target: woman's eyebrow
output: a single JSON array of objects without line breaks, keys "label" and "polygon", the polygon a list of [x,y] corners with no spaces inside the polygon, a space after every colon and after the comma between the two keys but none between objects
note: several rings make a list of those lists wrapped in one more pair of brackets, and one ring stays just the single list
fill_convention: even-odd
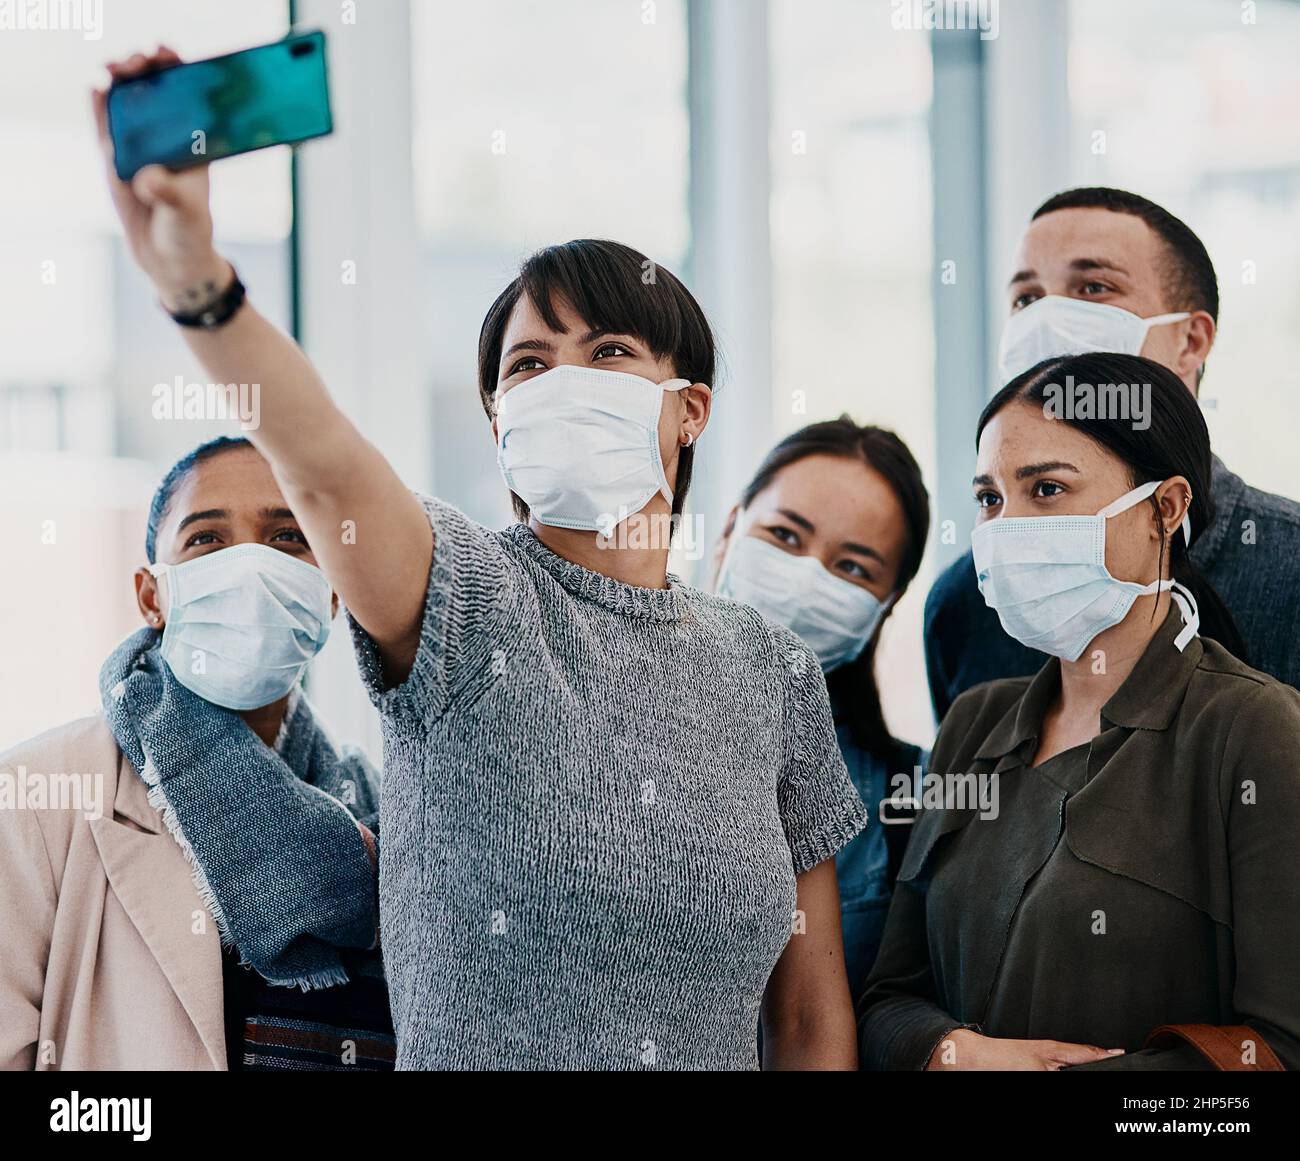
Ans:
[{"label": "woman's eyebrow", "polygon": [[[519,351],[530,350],[553,353],[555,349],[554,345],[547,340],[539,339],[527,339],[514,344],[501,355],[503,360]],[[579,344],[586,345],[608,336],[618,337],[630,339],[634,337],[621,332],[613,332],[603,329],[592,329],[579,338]]]},{"label": "woman's eyebrow", "polygon": [[1016,469],[1015,478],[1021,480],[1050,472],[1066,470],[1080,474],[1080,469],[1070,463],[1063,461],[1053,461],[1027,465]]},{"label": "woman's eyebrow", "polygon": [[545,351],[549,353],[554,351],[554,345],[544,339],[527,339],[514,344],[502,355],[503,360],[518,351],[527,350]]},{"label": "woman's eyebrow", "polygon": [[261,517],[266,520],[291,520],[297,523],[297,519],[293,512],[286,507],[279,507],[274,506],[263,508],[260,513]]},{"label": "woman's eyebrow", "polygon": [[846,542],[841,545],[842,550],[867,557],[878,562],[883,566],[885,563],[883,556],[875,550],[869,547],[852,542]]},{"label": "woman's eyebrow", "polygon": [[192,513],[183,518],[178,525],[177,532],[183,531],[188,526],[196,522],[204,520],[229,519],[229,512],[224,509],[210,509]]},{"label": "woman's eyebrow", "polygon": [[815,525],[805,517],[798,513],[792,510],[781,508],[777,511],[793,523],[799,526],[810,533],[815,533]]},{"label": "woman's eyebrow", "polygon": [[605,329],[594,329],[581,336],[579,342],[584,345],[589,344],[603,338],[619,338],[631,340],[635,340],[636,336],[626,332],[612,331]]}]

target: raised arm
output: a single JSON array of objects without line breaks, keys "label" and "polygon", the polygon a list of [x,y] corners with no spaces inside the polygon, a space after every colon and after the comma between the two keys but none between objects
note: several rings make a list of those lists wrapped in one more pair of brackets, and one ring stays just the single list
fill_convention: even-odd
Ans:
[{"label": "raised arm", "polygon": [[[420,622],[433,551],[433,534],[422,507],[382,455],[339,410],[302,350],[246,302],[228,323],[213,331],[185,327],[184,338],[214,383],[260,383],[260,424],[244,433],[269,461],[282,491],[308,537],[320,566],[351,613],[378,645],[389,683],[401,682],[409,672],[419,639]],[[93,101],[110,190],[133,258],[154,284],[164,307],[172,312],[197,310],[229,288],[234,271],[214,247],[207,167],[171,172],[160,166],[145,167],[127,184],[116,177],[107,125],[106,92],[95,91]],[[152,56],[138,55],[108,67],[114,81],[180,62],[174,51],[162,47]]]}]

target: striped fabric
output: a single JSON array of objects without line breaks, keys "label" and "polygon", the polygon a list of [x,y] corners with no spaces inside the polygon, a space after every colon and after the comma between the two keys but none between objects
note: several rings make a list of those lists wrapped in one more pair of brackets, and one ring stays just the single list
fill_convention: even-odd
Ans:
[{"label": "striped fabric", "polygon": [[388,1071],[394,1068],[396,1049],[386,990],[378,953],[354,953],[348,965],[350,983],[334,987],[307,991],[270,985],[249,968],[238,965],[237,954],[227,950],[224,963],[228,1064],[232,1071]]},{"label": "striped fabric", "polygon": [[245,1023],[242,1066],[244,1071],[392,1071],[395,1057],[395,1037],[371,1030],[339,1027],[315,1021],[258,1016],[250,1018]]}]

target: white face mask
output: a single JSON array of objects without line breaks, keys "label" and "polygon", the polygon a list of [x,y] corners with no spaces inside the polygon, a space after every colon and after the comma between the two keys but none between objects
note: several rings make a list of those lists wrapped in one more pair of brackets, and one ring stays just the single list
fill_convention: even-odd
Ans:
[{"label": "white face mask", "polygon": [[866,590],[829,572],[815,557],[795,555],[758,538],[735,533],[720,573],[717,588],[718,594],[751,606],[765,617],[792,630],[817,654],[824,673],[857,659],[873,635],[888,606]]},{"label": "white face mask", "polygon": [[1042,360],[1090,352],[1104,352],[1135,355],[1140,354],[1150,327],[1188,319],[1190,312],[1178,312],[1144,318],[1116,306],[1049,294],[1010,316],[1002,333],[998,356],[1000,383],[1004,385]]},{"label": "white face mask", "polygon": [[659,448],[658,429],[664,394],[690,386],[688,379],[673,379],[660,384],[633,374],[561,364],[503,393],[497,407],[498,466],[509,488],[524,501],[541,524],[611,534],[615,525],[643,508],[657,492],[671,505],[674,496],[666,479]]},{"label": "white face mask", "polygon": [[166,591],[166,620],[160,652],[178,681],[203,699],[232,710],[247,710],[269,705],[288,693],[328,638],[332,616],[332,589],[319,569],[263,544],[240,544],[178,564],[157,564],[149,567]]},{"label": "white face mask", "polygon": [[[999,517],[977,526],[972,534],[973,557],[979,586],[988,606],[997,612],[1004,630],[1025,646],[1074,662],[1100,633],[1124,620],[1137,597],[1171,589],[1185,624],[1174,644],[1181,651],[1196,633],[1200,622],[1193,595],[1180,583],[1161,579],[1145,585],[1114,579],[1105,565],[1106,521],[1152,495],[1162,481],[1153,481],[1137,487],[1092,516]],[[1190,522],[1185,518],[1181,529],[1190,545]]]}]

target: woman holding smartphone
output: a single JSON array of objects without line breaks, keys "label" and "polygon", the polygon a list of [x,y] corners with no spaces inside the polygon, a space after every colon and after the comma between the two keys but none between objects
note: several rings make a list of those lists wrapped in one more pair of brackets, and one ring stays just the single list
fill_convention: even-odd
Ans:
[{"label": "woman holding smartphone", "polygon": [[[661,267],[645,281],[645,256],[612,242],[575,242],[538,252],[490,308],[479,339],[479,390],[521,522],[493,533],[439,500],[416,498],[338,409],[302,352],[244,300],[233,270],[213,249],[206,171],[150,168],[110,185],[133,254],[179,322],[191,347],[215,381],[263,384],[261,426],[249,436],[266,457],[354,623],[361,664],[384,724],[385,766],[380,886],[383,941],[398,1040],[398,1068],[754,1068],[754,1028],[762,1007],[767,1066],[853,1068],[857,1058],[843,962],[833,854],[863,826],[864,811],[839,754],[821,668],[805,645],[744,607],[692,590],[667,573],[666,521],[681,509],[696,445],[709,419],[715,348],[706,319],[686,289]],[[109,67],[116,79],[176,61],[164,51]],[[622,536],[632,521],[649,535]],[[104,94],[95,95],[102,136]]]}]

